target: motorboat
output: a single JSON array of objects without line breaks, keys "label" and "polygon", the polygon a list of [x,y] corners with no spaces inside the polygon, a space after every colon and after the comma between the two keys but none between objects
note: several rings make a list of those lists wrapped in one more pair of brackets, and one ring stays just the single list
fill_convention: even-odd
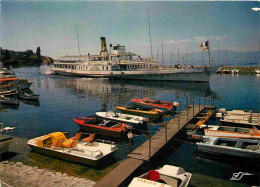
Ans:
[{"label": "motorboat", "polygon": [[119,113],[121,112],[112,111],[108,111],[106,112],[96,112],[95,114],[99,117],[107,120],[123,122],[123,123],[138,124],[140,125],[146,123],[146,121],[147,119],[143,117],[134,115]]},{"label": "motorboat", "polygon": [[143,98],[141,99],[132,99],[130,100],[134,105],[145,108],[154,109],[158,109],[162,110],[166,112],[171,112],[176,111],[176,109],[179,104],[180,103],[175,102],[171,103],[173,102],[168,102],[157,100],[152,100],[147,98]]},{"label": "motorboat", "polygon": [[0,85],[4,85],[8,84],[15,85],[19,86],[19,89],[29,89],[29,88],[32,84],[33,82],[32,81],[28,81],[27,79],[18,78],[15,74],[16,73],[12,73],[6,68],[0,68]]},{"label": "motorboat", "polygon": [[235,127],[229,126],[225,126],[207,125],[201,125],[200,127],[204,129],[204,134],[207,136],[223,137],[236,138],[241,138],[256,139],[260,139],[260,130],[259,130],[256,128],[251,128],[253,129],[247,128]]},{"label": "motorboat", "polygon": [[164,165],[163,167],[157,170],[150,170],[149,172],[142,175],[138,177],[134,177],[130,184],[129,183],[129,187],[140,187],[140,186],[144,187],[148,187],[152,186],[157,187],[184,187],[188,186],[190,180],[192,175],[191,173],[185,172],[184,168],[168,165]]},{"label": "motorboat", "polygon": [[124,123],[115,121],[107,120],[100,118],[96,116],[92,116],[88,117],[78,117],[74,118],[74,122],[78,124],[81,129],[87,132],[89,132],[103,135],[117,138],[121,138],[124,137],[131,127]]},{"label": "motorboat", "polygon": [[112,142],[103,140],[94,140],[92,135],[91,141],[85,142],[84,139],[80,139],[80,133],[78,133],[73,137],[69,138],[68,133],[60,132],[54,132],[49,134],[34,138],[28,141],[27,143],[31,148],[34,151],[41,154],[60,159],[75,163],[90,165],[98,165],[99,162],[110,156],[118,149],[116,145]]},{"label": "motorboat", "polygon": [[162,117],[163,111],[162,111],[158,109],[151,109],[143,108],[129,105],[125,107],[116,106],[117,109],[121,112],[125,114],[135,115],[140,116],[147,117],[153,119]]},{"label": "motorboat", "polygon": [[253,126],[254,126],[259,129],[260,127],[260,116],[259,112],[253,112],[252,110],[248,111],[242,110],[237,110],[227,111],[226,109],[222,108],[223,109],[219,109],[219,111],[216,115],[216,117],[220,118],[220,123],[221,125],[230,126],[244,127],[249,128],[253,128]]},{"label": "motorboat", "polygon": [[224,155],[235,156],[253,159],[258,158],[260,155],[260,140],[243,139],[239,138],[231,138],[221,137],[203,136],[202,142],[198,142],[196,143],[198,150],[199,151],[207,153],[219,154]]}]

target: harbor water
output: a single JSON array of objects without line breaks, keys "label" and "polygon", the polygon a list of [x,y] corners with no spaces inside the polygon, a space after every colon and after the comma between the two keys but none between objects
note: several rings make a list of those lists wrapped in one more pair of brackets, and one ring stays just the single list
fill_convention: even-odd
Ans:
[{"label": "harbor water", "polygon": [[[255,75],[251,76],[245,75],[213,75],[209,83],[148,81],[125,81],[61,76],[49,74],[46,70],[47,67],[32,67],[18,68],[14,69],[15,73],[21,78],[25,77],[35,83],[31,87],[32,91],[40,95],[40,102],[31,102],[19,101],[19,106],[7,108],[2,114],[3,121],[6,126],[16,126],[15,131],[9,134],[21,139],[25,142],[29,139],[56,131],[68,132],[71,136],[79,131],[78,125],[72,121],[74,117],[89,116],[99,111],[105,111],[113,109],[117,106],[124,106],[133,98],[141,98],[146,97],[165,101],[181,103],[182,110],[184,109],[187,102],[192,103],[194,97],[194,104],[204,104],[204,97],[207,105],[211,105],[210,97],[214,97],[214,105],[218,108],[225,108],[228,110],[238,109],[249,110],[259,110],[260,106],[260,76]],[[184,137],[178,147],[172,146],[165,156],[165,160],[154,164],[157,168],[165,164],[169,164],[182,167],[189,172],[207,177],[211,177],[229,181],[233,173],[244,172],[252,173],[259,176],[259,168],[249,168],[242,164],[233,164],[232,160],[204,155],[198,155],[195,144]],[[87,173],[87,166],[76,166],[76,164],[66,163],[66,165],[61,166],[64,162],[52,160],[48,158],[26,150],[26,156],[13,155],[12,160],[20,159],[25,162],[29,162],[33,161],[39,165],[48,165],[47,162],[53,163],[53,166],[45,166],[52,169],[58,166],[64,170],[75,167],[78,174]],[[111,164],[114,168],[117,163],[125,158],[129,151],[129,146],[128,141],[117,141],[119,148],[115,155],[115,159]],[[131,149],[135,149],[143,142],[147,140],[147,134],[144,132],[134,136],[131,145]],[[99,170],[95,168],[90,168],[92,180],[99,180],[98,175],[104,175],[111,166]],[[238,181],[239,184],[255,184],[255,177],[252,181]],[[153,135],[160,127],[155,125],[150,128]]]}]

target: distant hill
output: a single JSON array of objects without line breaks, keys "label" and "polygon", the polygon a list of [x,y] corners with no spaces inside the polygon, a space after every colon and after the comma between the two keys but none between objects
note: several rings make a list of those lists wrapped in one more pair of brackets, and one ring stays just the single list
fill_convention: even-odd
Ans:
[{"label": "distant hill", "polygon": [[45,61],[46,57],[41,55],[40,52],[40,47],[37,47],[36,52],[35,54],[32,50],[20,51],[15,51],[4,49],[3,50],[0,46],[1,63],[4,67],[8,67],[11,65],[12,67],[31,66],[39,66]]}]

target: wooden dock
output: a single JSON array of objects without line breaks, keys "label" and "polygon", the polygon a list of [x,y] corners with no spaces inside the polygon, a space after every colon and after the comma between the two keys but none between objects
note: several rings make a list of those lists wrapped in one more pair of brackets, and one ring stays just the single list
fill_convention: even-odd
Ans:
[{"label": "wooden dock", "polygon": [[[99,187],[110,186],[119,186],[133,173],[144,163],[149,161],[152,158],[159,154],[162,149],[170,142],[174,142],[174,138],[186,124],[190,123],[190,121],[194,119],[194,117],[200,116],[200,113],[206,110],[210,109],[215,110],[216,106],[212,106],[194,105],[189,105],[188,109],[184,110],[178,115],[177,115],[162,128],[158,132],[145,142],[129,154],[127,155],[127,159],[123,161],[120,165],[99,181],[97,183],[95,186]],[[151,146],[149,150],[149,145]]]}]

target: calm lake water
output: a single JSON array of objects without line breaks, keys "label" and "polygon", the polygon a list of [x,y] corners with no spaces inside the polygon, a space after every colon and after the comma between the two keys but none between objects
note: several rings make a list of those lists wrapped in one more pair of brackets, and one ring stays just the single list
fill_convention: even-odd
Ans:
[{"label": "calm lake water", "polygon": [[[16,130],[10,134],[25,139],[30,139],[38,136],[56,131],[62,131],[67,132],[71,135],[75,134],[79,129],[78,125],[73,122],[73,117],[86,116],[91,115],[98,111],[104,111],[112,109],[119,105],[123,106],[132,98],[138,98],[147,97],[171,102],[176,101],[182,104],[182,110],[186,103],[186,98],[194,97],[195,105],[199,102],[203,103],[203,97],[207,97],[206,104],[210,104],[209,96],[214,96],[215,105],[219,108],[225,108],[229,110],[235,109],[256,110],[260,110],[260,100],[259,96],[260,82],[260,76],[251,76],[243,75],[239,76],[225,75],[213,75],[209,83],[200,83],[141,81],[118,81],[103,79],[94,79],[71,77],[43,74],[44,67],[30,67],[26,68],[18,68],[13,70],[22,78],[24,77],[35,82],[30,89],[40,95],[40,103],[25,103],[20,101],[18,107],[5,109],[7,112],[2,114],[4,122],[7,126],[16,126]],[[259,169],[246,168],[244,164],[233,164],[233,160],[226,160],[222,161],[218,158],[205,157],[205,155],[198,155],[194,143],[187,141],[184,137],[183,143],[177,148],[172,147],[169,151],[165,160],[157,165],[170,164],[183,167],[187,172],[229,180],[234,172],[252,172],[259,175]],[[128,152],[128,142],[120,142],[118,151],[115,155],[118,161],[125,157]],[[134,136],[132,146],[133,149],[148,139],[146,135],[141,134],[140,136]],[[152,133],[158,130],[159,126],[152,126]]]}]

